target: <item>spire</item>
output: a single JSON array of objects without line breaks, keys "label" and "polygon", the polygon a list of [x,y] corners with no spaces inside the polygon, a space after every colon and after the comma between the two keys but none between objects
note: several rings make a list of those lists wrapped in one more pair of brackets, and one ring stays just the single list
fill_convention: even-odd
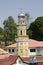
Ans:
[{"label": "spire", "polygon": [[23,10],[21,7],[21,12],[22,14]]},{"label": "spire", "polygon": [[21,16],[25,16],[25,15],[22,10],[23,10],[21,7],[21,10],[19,14],[17,15],[21,17]]}]

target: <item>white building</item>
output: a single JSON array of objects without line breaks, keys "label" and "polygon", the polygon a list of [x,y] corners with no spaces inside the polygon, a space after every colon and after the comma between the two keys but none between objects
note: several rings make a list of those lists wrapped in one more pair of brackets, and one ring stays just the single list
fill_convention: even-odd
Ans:
[{"label": "white building", "polygon": [[[39,41],[41,42],[35,40],[29,39],[28,44],[28,46],[29,56],[43,56],[43,41]],[[17,47],[16,43],[8,46],[6,47],[8,48],[6,48],[9,53],[13,54],[17,54],[16,51],[16,47]],[[14,48],[14,52],[13,50]]]}]

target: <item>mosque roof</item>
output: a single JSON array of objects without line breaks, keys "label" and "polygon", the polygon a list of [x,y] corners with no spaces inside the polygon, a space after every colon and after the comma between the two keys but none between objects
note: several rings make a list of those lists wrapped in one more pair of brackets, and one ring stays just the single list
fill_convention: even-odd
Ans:
[{"label": "mosque roof", "polygon": [[43,47],[43,41],[38,41],[31,39],[29,39],[29,47]]},{"label": "mosque roof", "polygon": [[[29,47],[43,47],[43,41],[38,41],[31,39],[29,39],[28,42]],[[6,47],[8,48],[16,48],[16,43],[13,44],[8,46]]]},{"label": "mosque roof", "polygon": [[6,47],[7,48],[15,48],[16,47],[16,43],[13,44]]}]

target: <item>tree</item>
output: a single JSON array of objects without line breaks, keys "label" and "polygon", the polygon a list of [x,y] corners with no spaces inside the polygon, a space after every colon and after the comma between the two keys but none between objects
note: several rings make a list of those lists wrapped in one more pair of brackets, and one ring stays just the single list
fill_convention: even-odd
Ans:
[{"label": "tree", "polygon": [[0,35],[3,35],[3,30],[0,26]]},{"label": "tree", "polygon": [[15,40],[15,35],[17,34],[17,30],[16,26],[17,26],[12,16],[9,16],[8,19],[4,20],[3,25],[4,23],[4,34],[5,44],[7,45],[8,44],[7,41],[11,41],[14,42]]},{"label": "tree", "polygon": [[3,40],[4,32],[3,30],[0,26],[0,44],[2,40],[3,42],[4,38]]},{"label": "tree", "polygon": [[[37,17],[37,19],[32,23],[31,24],[27,31],[28,33],[30,30],[31,34],[30,32],[31,37],[30,38],[38,40],[43,40],[43,17]],[[29,33],[28,34],[29,36]]]}]

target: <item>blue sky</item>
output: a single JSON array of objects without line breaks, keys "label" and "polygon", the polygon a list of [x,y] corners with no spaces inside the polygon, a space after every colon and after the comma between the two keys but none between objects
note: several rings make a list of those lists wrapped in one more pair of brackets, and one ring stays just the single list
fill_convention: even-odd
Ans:
[{"label": "blue sky", "polygon": [[13,17],[17,23],[17,19],[18,13],[22,12],[21,11],[21,7],[23,12],[24,13],[28,12],[33,19],[35,19],[39,16],[43,16],[43,0],[0,0],[0,27],[3,27],[3,21],[9,16],[13,16]]}]

